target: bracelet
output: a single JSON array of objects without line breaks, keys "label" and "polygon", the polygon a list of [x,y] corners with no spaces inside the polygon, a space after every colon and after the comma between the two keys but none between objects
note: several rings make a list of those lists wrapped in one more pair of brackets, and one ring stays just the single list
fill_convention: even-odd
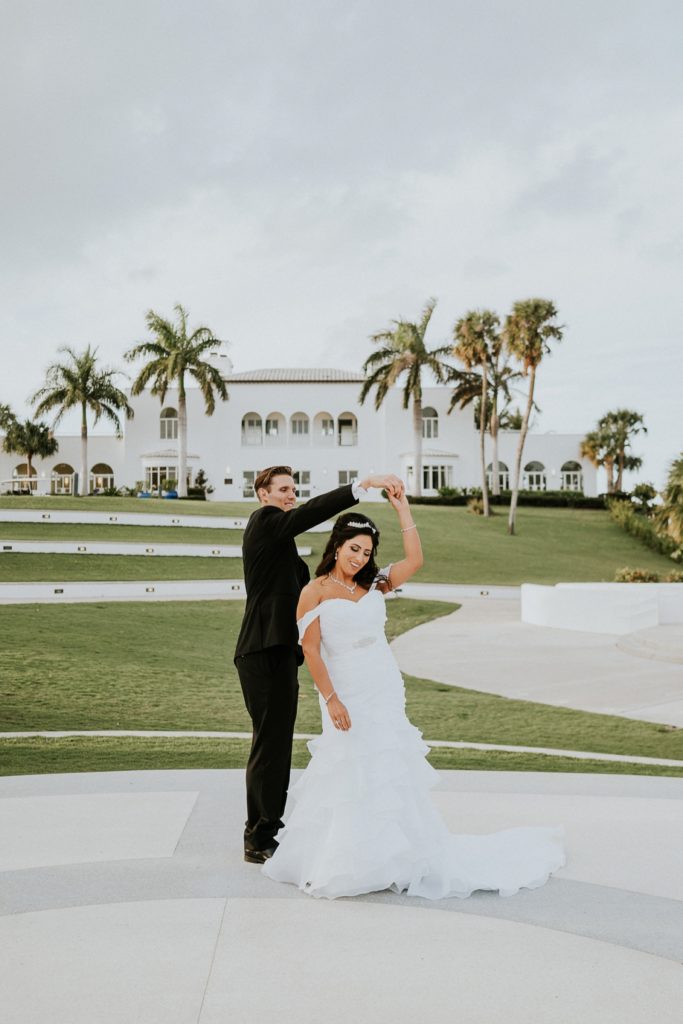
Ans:
[{"label": "bracelet", "polygon": [[327,705],[332,697],[336,695],[336,691],[334,689],[329,695],[327,698],[323,698],[325,704]]},{"label": "bracelet", "polygon": [[409,526],[401,529],[401,532],[404,533],[414,529],[417,529],[417,524],[413,524]]}]

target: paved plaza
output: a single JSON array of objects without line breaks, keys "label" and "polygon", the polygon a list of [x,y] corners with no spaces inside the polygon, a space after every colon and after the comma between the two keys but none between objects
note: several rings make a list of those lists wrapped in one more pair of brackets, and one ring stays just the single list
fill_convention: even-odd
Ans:
[{"label": "paved plaza", "polygon": [[[509,697],[683,727],[683,632],[680,626],[659,626],[625,636],[543,627],[522,623],[519,598],[493,595],[488,598],[464,597],[461,608],[451,615],[428,622],[395,639],[391,645],[402,671],[418,677]],[[406,596],[413,596],[414,591],[407,585]]]},{"label": "paved plaza", "polygon": [[545,887],[503,899],[489,892],[437,903],[385,893],[328,902],[271,881],[241,859],[242,771],[169,771],[14,777],[0,780],[0,989],[3,994],[3,1024],[106,1024],[128,1020],[146,1024],[208,1024],[251,1019],[256,1005],[260,1017],[290,1024],[353,1020],[373,1022],[521,1022],[679,1023],[683,998],[683,876],[681,870],[683,779],[528,773],[444,772],[435,798],[452,831],[484,832],[519,824],[563,824],[566,836],[567,864]]},{"label": "paved plaza", "polygon": [[[328,902],[271,881],[242,859],[243,771],[190,770],[21,776],[0,779],[0,980],[3,1024],[204,1024],[260,1018],[291,1024],[335,1022],[509,1024],[639,1024],[680,1022],[683,1003],[683,779],[618,775],[444,771],[434,800],[453,832],[484,833],[518,825],[563,825],[568,863],[544,887],[505,899],[489,892],[435,903],[386,892]],[[460,611],[406,633],[392,644],[402,668],[416,675],[505,695],[683,725],[683,674],[673,633],[656,632],[622,650],[621,639],[522,625],[517,600],[502,592],[490,600],[466,593]]]}]

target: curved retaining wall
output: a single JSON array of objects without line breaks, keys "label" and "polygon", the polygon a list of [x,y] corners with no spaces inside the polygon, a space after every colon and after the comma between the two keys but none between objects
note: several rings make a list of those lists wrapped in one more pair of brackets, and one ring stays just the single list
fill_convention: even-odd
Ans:
[{"label": "curved retaining wall", "polygon": [[554,586],[523,584],[521,588],[521,617],[523,622],[535,625],[597,633],[621,635],[663,624],[683,623],[683,586],[675,584],[567,583],[561,583]]}]

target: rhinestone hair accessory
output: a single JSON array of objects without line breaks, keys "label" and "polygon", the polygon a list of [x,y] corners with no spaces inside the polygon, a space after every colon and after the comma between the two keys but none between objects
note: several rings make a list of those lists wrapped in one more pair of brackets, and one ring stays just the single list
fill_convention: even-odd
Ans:
[{"label": "rhinestone hair accessory", "polygon": [[368,522],[353,521],[349,521],[344,525],[347,526],[369,529],[373,534],[377,532],[376,528]]}]

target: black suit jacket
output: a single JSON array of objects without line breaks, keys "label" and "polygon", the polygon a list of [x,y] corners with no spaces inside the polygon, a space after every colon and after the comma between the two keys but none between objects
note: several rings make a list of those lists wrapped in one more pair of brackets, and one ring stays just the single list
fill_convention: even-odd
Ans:
[{"label": "black suit jacket", "polygon": [[296,608],[301,590],[310,580],[309,568],[297,553],[295,536],[357,503],[350,484],[311,499],[304,504],[286,512],[274,506],[262,506],[251,515],[243,537],[243,564],[247,596],[245,612],[235,652],[236,657],[278,645],[297,646]]}]

